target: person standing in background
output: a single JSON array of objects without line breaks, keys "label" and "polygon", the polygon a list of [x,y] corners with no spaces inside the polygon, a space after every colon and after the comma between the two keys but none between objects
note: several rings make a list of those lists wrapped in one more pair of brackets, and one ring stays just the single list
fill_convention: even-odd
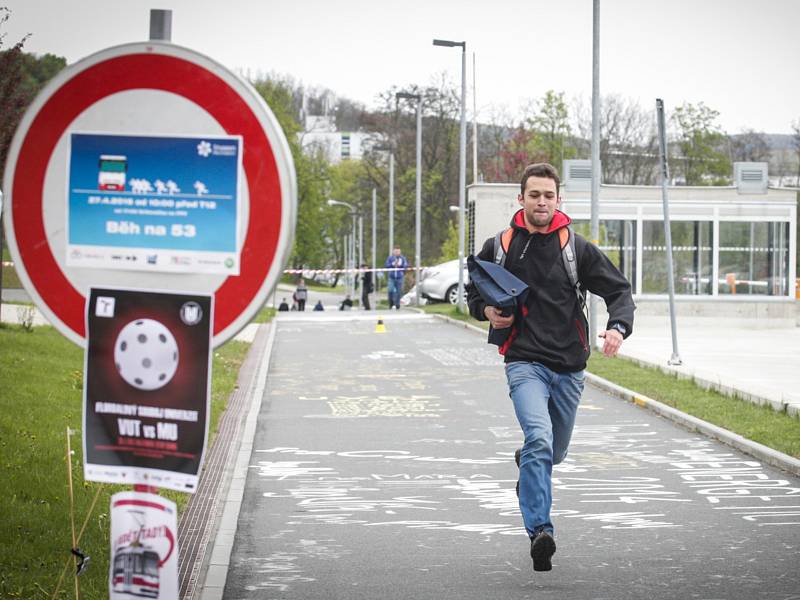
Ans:
[{"label": "person standing in background", "polygon": [[308,292],[303,278],[300,278],[296,289],[294,293],[294,300],[296,301],[299,311],[305,311],[305,304],[308,297]]},{"label": "person standing in background", "polygon": [[[361,295],[361,299],[364,310],[371,310],[369,295],[374,291],[373,284],[372,271],[366,270],[362,272],[361,282],[362,286]],[[368,269],[367,264],[362,264],[361,269]]]},{"label": "person standing in background", "polygon": [[385,268],[394,270],[389,271],[387,279],[388,283],[388,300],[390,310],[393,306],[399,311],[400,305],[400,299],[402,295],[403,283],[405,270],[409,264],[405,256],[403,256],[399,246],[395,246],[391,254],[385,261]]}]

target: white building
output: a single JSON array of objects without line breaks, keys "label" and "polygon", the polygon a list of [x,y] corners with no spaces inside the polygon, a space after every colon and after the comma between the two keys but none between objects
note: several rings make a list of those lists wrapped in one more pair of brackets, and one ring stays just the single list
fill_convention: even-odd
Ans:
[{"label": "white building", "polygon": [[321,149],[330,163],[337,163],[342,160],[355,159],[361,159],[365,150],[368,134],[360,132],[344,132],[336,130],[335,119],[331,116],[315,116],[305,116],[305,130],[299,134],[302,148],[306,152],[312,152],[317,149]]}]

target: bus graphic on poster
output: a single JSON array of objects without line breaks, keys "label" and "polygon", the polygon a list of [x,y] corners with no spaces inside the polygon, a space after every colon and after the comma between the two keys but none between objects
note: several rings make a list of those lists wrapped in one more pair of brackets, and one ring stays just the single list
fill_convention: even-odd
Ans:
[{"label": "bus graphic on poster", "polygon": [[178,597],[178,559],[176,506],[174,502],[155,494],[140,492],[120,492],[111,497],[111,540],[108,590],[110,600],[129,600],[133,598],[150,598],[171,600]]},{"label": "bus graphic on poster", "polygon": [[127,157],[120,155],[101,155],[99,158],[98,189],[102,191],[124,191],[126,183],[127,163]]},{"label": "bus graphic on poster", "polygon": [[160,558],[158,553],[148,546],[143,545],[137,540],[131,544],[118,549],[113,558],[113,576],[112,588],[115,593],[151,598],[159,598],[159,566]]}]

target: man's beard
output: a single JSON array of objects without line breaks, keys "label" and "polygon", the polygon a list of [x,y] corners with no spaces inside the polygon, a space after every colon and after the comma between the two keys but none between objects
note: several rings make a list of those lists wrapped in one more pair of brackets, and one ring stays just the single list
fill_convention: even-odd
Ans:
[{"label": "man's beard", "polygon": [[531,212],[528,216],[529,222],[534,226],[538,227],[542,227],[549,226],[553,219],[553,215],[549,214],[540,214]]}]

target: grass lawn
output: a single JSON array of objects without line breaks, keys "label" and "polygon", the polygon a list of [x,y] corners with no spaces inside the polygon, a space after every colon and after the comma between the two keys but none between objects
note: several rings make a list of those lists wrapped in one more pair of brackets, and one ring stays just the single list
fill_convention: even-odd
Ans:
[{"label": "grass lawn", "polygon": [[[2,288],[21,288],[23,287],[19,279],[17,272],[13,266],[6,266],[2,265]],[[5,237],[4,239],[2,258],[2,262],[11,262],[11,257],[10,253],[5,245]]]},{"label": "grass lawn", "polygon": [[467,313],[459,313],[458,306],[447,303],[435,303],[424,305],[421,307],[426,313],[439,314],[458,320],[470,323],[488,330],[488,322],[480,322],[474,319]]},{"label": "grass lawn", "polygon": [[[87,600],[106,598],[109,551],[109,503],[111,494],[131,487],[84,482],[82,477],[81,422],[82,404],[83,350],[65,339],[52,327],[36,327],[30,333],[15,325],[1,325],[0,331],[0,470],[2,477],[0,500],[4,517],[0,523],[0,598],[51,598],[69,553],[71,542],[65,449],[65,434],[67,426],[77,432],[71,436],[76,529],[80,529],[98,489],[103,488],[78,546],[92,558],[89,567],[80,577],[81,597]],[[235,386],[240,366],[250,345],[240,342],[229,342],[214,352],[213,364],[211,428],[215,433],[220,414]],[[74,597],[74,582],[66,576],[58,598]],[[188,500],[188,495],[175,492],[163,492],[183,509]]]},{"label": "grass lawn", "polygon": [[23,287],[18,275],[14,267],[8,266],[2,266],[2,284],[3,288],[12,288],[17,289]]},{"label": "grass lawn", "polygon": [[276,314],[277,310],[270,306],[264,306],[256,315],[251,322],[254,323],[263,323],[268,322],[272,320]]},{"label": "grass lawn", "polygon": [[[675,376],[666,374],[655,368],[643,367],[631,361],[621,358],[608,359],[595,350],[589,360],[588,371],[612,382],[675,408],[796,458],[800,458],[800,418],[777,412],[769,407],[758,406],[749,402],[704,389],[689,380],[681,380]],[[488,323],[476,321],[467,315],[459,313],[456,307],[448,304],[431,304],[422,307],[426,312],[440,314],[468,322],[488,330]]]}]

